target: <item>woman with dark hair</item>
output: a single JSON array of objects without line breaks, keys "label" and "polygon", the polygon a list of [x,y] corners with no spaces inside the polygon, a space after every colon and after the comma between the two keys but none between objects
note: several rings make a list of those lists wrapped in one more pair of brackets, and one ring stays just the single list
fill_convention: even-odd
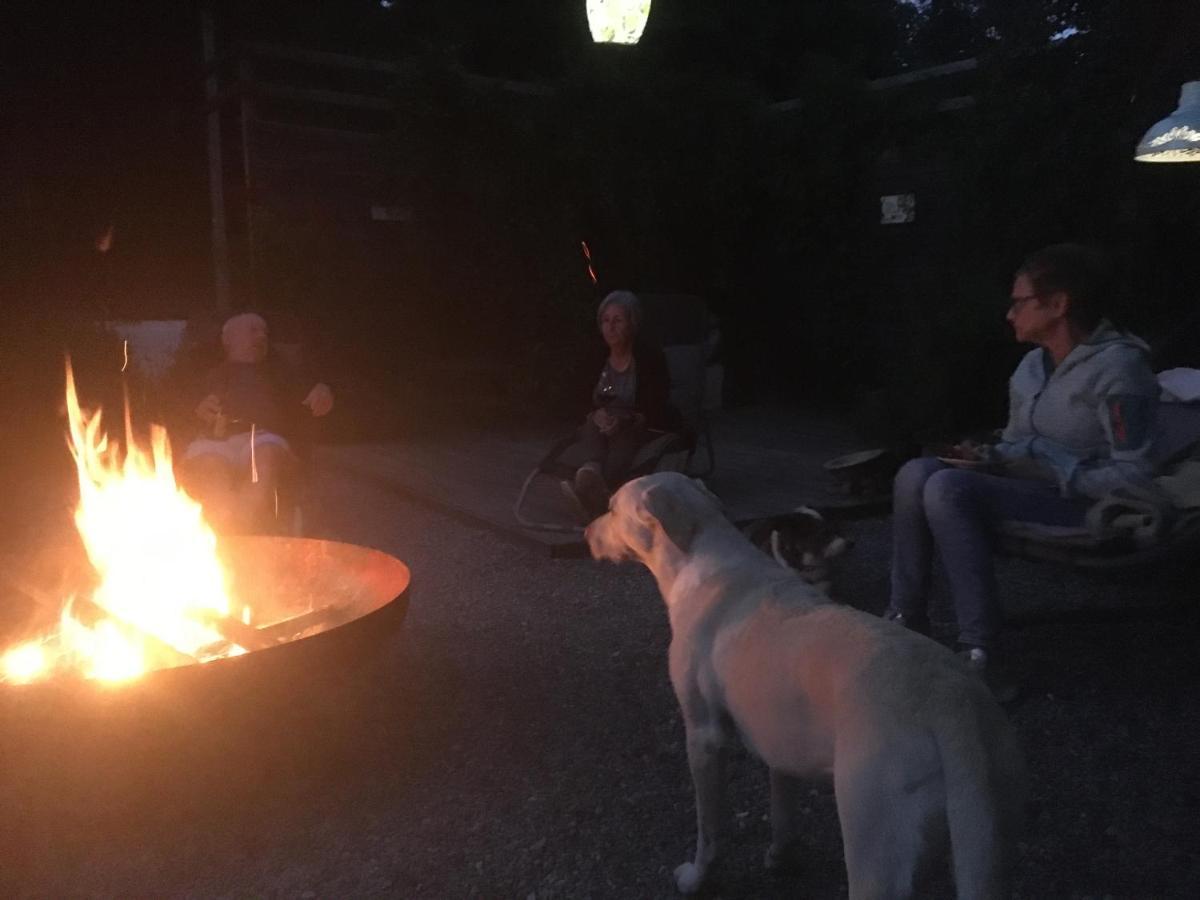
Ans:
[{"label": "woman with dark hair", "polygon": [[670,379],[666,359],[662,349],[638,338],[642,315],[641,303],[631,291],[613,291],[602,300],[597,311],[597,323],[607,351],[591,396],[591,410],[578,433],[585,461],[576,472],[573,482],[562,481],[563,492],[581,520],[589,521],[606,510],[610,493],[627,478],[638,449],[649,440],[651,429],[668,430],[678,424],[678,418],[669,401]]},{"label": "woman with dark hair", "polygon": [[1015,274],[1007,317],[1017,341],[1038,345],[1023,357],[1010,379],[1009,417],[1000,441],[994,445],[959,444],[949,457],[915,459],[902,466],[894,482],[893,552],[890,605],[884,616],[914,630],[928,633],[927,600],[934,548],[943,561],[956,610],[961,654],[985,679],[999,700],[1010,700],[1017,692],[997,664],[996,647],[1002,617],[996,594],[992,543],[998,523],[1014,520],[1056,526],[1081,526],[1089,505],[1118,487],[1146,487],[1153,472],[1150,454],[1159,389],[1144,341],[1118,330],[1102,316],[1111,275],[1097,250],[1076,244],[1060,244],[1031,255]]}]

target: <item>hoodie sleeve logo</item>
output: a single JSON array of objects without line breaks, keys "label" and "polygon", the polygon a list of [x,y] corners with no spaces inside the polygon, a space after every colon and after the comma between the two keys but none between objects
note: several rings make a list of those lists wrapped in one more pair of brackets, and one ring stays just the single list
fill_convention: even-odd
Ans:
[{"label": "hoodie sleeve logo", "polygon": [[1149,442],[1154,408],[1152,399],[1144,396],[1120,395],[1108,398],[1106,402],[1109,421],[1109,428],[1115,451],[1125,451],[1136,450]]}]

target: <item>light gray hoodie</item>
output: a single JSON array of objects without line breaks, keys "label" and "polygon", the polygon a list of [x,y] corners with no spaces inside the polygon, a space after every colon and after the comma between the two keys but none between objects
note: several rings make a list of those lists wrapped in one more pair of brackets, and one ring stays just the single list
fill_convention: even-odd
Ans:
[{"label": "light gray hoodie", "polygon": [[1106,320],[1083,342],[1077,345],[1056,368],[1047,350],[1039,347],[1026,354],[1010,378],[1009,420],[994,454],[1006,460],[1030,459],[1052,472],[1063,495],[1098,499],[1118,488],[1143,489],[1149,486],[1154,467],[1151,458],[1160,388],[1150,365],[1148,346],[1138,338],[1117,330]]}]

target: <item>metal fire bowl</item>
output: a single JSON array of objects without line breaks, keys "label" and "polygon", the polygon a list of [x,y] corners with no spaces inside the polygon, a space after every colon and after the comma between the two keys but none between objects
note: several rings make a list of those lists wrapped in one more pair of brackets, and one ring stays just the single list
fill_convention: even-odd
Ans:
[{"label": "metal fire bowl", "polygon": [[[39,818],[53,822],[181,815],[183,811],[253,805],[249,798],[304,771],[312,772],[351,751],[378,704],[377,685],[386,683],[387,669],[368,663],[390,649],[407,611],[410,572],[404,563],[380,551],[333,541],[265,536],[224,539],[220,550],[231,576],[232,600],[252,606],[258,621],[268,622],[334,603],[344,614],[338,624],[318,633],[234,657],[154,671],[127,683],[114,685],[68,677],[0,688],[0,809],[18,810],[16,829],[28,831]],[[43,551],[37,560],[0,561],[0,565],[18,566],[24,580],[38,574],[57,590],[78,576],[81,547],[65,553]],[[0,629],[0,643],[7,645],[9,636]]]},{"label": "metal fire bowl", "polygon": [[381,551],[335,541],[273,536],[223,537],[218,550],[230,576],[230,591],[236,609],[249,604],[258,622],[272,622],[332,604],[337,608],[339,624],[318,633],[239,656],[154,671],[128,683],[109,684],[69,678],[56,678],[24,685],[0,684],[0,715],[7,719],[14,713],[27,722],[45,715],[61,716],[67,706],[108,716],[136,707],[159,705],[175,709],[186,703],[209,704],[231,699],[239,708],[254,708],[261,694],[282,692],[300,703],[306,689],[326,682],[361,663],[399,629],[407,612],[410,571],[403,562]]}]

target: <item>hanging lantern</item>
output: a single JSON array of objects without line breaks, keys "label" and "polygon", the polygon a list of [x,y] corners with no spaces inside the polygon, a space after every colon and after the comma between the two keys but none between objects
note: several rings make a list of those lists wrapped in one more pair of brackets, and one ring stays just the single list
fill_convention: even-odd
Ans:
[{"label": "hanging lantern", "polygon": [[651,0],[587,0],[586,7],[591,34],[594,41],[598,43],[636,44],[642,36],[650,11]]},{"label": "hanging lantern", "polygon": [[1135,160],[1145,162],[1200,162],[1200,80],[1183,83],[1179,107],[1173,114],[1151,127],[1137,147]]}]

